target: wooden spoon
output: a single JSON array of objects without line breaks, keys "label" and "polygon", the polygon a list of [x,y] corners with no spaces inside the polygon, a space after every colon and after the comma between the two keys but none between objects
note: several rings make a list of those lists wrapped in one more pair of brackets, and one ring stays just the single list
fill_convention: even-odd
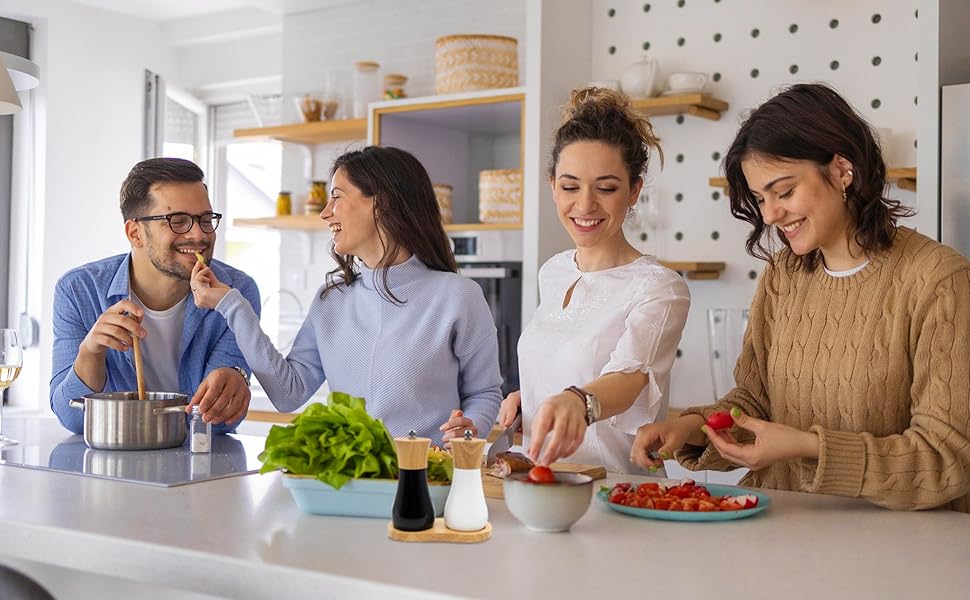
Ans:
[{"label": "wooden spoon", "polygon": [[145,400],[146,398],[144,380],[144,373],[142,355],[140,350],[139,339],[137,336],[133,336],[133,346],[136,375],[138,398],[140,400]]}]

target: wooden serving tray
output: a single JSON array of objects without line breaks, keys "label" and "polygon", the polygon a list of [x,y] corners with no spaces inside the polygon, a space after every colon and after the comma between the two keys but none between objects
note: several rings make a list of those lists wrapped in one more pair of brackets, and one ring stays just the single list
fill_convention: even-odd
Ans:
[{"label": "wooden serving tray", "polygon": [[[594,480],[604,479],[608,473],[603,466],[568,463],[553,463],[550,467],[554,472],[576,473],[588,475]],[[483,469],[482,476],[484,493],[486,497],[504,499],[503,484],[503,479],[487,475]]]},{"label": "wooden serving tray", "polygon": [[446,527],[444,519],[439,517],[435,519],[433,527],[427,530],[414,532],[408,531],[401,531],[394,527],[393,522],[387,524],[388,537],[393,540],[407,542],[435,542],[458,543],[479,543],[490,539],[492,528],[491,524],[487,522],[483,529],[471,532],[451,530]]}]

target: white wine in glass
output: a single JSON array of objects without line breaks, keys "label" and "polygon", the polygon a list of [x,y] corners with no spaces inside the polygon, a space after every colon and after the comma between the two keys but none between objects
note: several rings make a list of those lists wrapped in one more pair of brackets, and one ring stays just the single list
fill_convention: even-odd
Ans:
[{"label": "white wine in glass", "polygon": [[18,445],[17,441],[3,435],[3,409],[2,394],[13,382],[18,376],[22,367],[23,353],[17,331],[12,329],[0,329],[0,448]]}]

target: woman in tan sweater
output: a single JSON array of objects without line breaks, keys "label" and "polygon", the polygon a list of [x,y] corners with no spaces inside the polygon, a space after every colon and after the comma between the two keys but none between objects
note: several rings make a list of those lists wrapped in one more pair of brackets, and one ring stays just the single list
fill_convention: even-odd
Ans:
[{"label": "woman in tan sweater", "polygon": [[[884,198],[885,166],[870,127],[835,91],[821,84],[795,85],[757,108],[742,126],[725,159],[733,215],[753,226],[746,245],[749,253],[768,261],[755,295],[741,353],[735,371],[736,387],[715,405],[687,409],[679,418],[639,428],[630,459],[643,466],[654,466],[672,454],[689,470],[726,470],[742,466],[752,469],[741,484],[863,498],[878,505],[896,509],[947,508],[970,513],[970,263],[954,250],[895,222],[910,213],[897,202]],[[703,425],[708,414],[731,410],[736,426],[717,432]]]}]

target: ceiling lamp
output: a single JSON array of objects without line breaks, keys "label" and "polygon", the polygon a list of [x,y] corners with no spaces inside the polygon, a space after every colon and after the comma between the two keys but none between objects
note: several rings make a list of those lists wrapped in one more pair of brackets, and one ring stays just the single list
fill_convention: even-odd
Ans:
[{"label": "ceiling lamp", "polygon": [[24,91],[32,89],[39,84],[39,75],[40,69],[34,62],[13,54],[4,52],[0,52],[0,61],[5,63],[14,87],[18,91]]},{"label": "ceiling lamp", "polygon": [[20,111],[22,107],[15,87],[2,56],[0,56],[0,115],[14,114]]}]

